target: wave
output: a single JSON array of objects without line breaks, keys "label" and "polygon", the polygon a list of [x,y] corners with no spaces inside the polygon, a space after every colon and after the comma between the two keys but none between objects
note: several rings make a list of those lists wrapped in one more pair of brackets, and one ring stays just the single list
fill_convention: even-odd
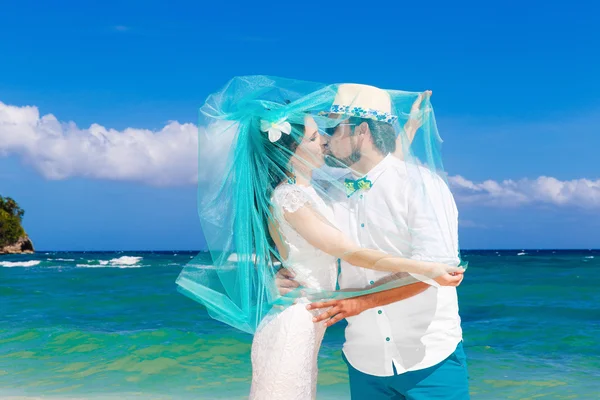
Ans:
[{"label": "wave", "polygon": [[519,256],[527,255],[527,253],[525,252],[521,252],[516,255]]},{"label": "wave", "polygon": [[42,262],[39,260],[31,260],[29,261],[16,261],[18,262],[2,261],[0,262],[0,266],[7,267],[30,267],[39,265]]},{"label": "wave", "polygon": [[594,259],[594,256],[586,256],[585,259]]},{"label": "wave", "polygon": [[207,264],[193,264],[189,263],[185,265],[186,270],[187,269],[206,270],[231,270],[236,268],[235,264],[224,265],[217,268],[216,266]]},{"label": "wave", "polygon": [[110,266],[98,264],[76,264],[77,267],[84,268],[138,268],[143,267],[140,265],[110,265]]},{"label": "wave", "polygon": [[[138,268],[142,266],[138,264],[142,259],[144,257],[124,256],[123,256],[109,260],[87,260],[87,263],[80,263],[75,265],[78,267],[85,267],[90,268],[105,267],[128,268]],[[31,267],[39,265],[43,262],[70,262],[75,261],[75,259],[57,258],[58,259],[47,258],[46,261],[39,260],[19,261],[0,261],[0,266],[5,267]]]},{"label": "wave", "polygon": [[87,260],[88,264],[77,264],[76,267],[93,268],[101,268],[105,267],[108,268],[112,267],[121,268],[139,268],[142,266],[138,264],[144,257],[134,256],[122,256],[118,258],[114,258],[110,260]]},{"label": "wave", "polygon": [[123,256],[121,257],[112,259],[109,261],[111,265],[133,265],[137,264],[141,259],[142,261],[142,257],[136,256]]}]

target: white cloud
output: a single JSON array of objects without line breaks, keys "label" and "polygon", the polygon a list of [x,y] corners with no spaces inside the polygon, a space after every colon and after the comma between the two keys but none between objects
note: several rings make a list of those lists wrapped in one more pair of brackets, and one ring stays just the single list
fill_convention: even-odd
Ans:
[{"label": "white cloud", "polygon": [[489,228],[485,225],[471,220],[467,220],[459,219],[459,227],[464,228],[482,229],[486,229]]},{"label": "white cloud", "polygon": [[[17,154],[47,179],[65,179],[75,177],[141,182],[159,186],[188,185],[207,181],[226,165],[226,157],[235,129],[225,129],[230,122],[223,122],[207,127],[202,127],[198,136],[198,126],[188,123],[170,122],[158,131],[130,128],[120,131],[94,124],[86,129],[79,128],[73,122],[61,123],[51,114],[41,116],[37,107],[29,106],[20,107],[10,106],[0,102],[0,154]],[[600,180],[579,179],[563,181],[550,177],[543,176],[533,180],[528,179],[499,181],[489,180],[477,183],[460,176],[451,176],[449,182],[459,203],[486,206],[512,207],[530,204],[552,204],[562,206],[600,207]],[[205,162],[202,168],[198,169],[198,150]]]},{"label": "white cloud", "polygon": [[473,182],[461,176],[449,177],[449,182],[457,200],[462,203],[468,203],[483,206],[515,207],[530,204],[550,204],[560,206],[578,206],[588,208],[600,207],[600,180],[578,179],[562,181],[552,177],[543,176],[536,179],[506,180],[500,182],[489,180],[478,183]]},{"label": "white cloud", "polygon": [[0,154],[12,153],[20,155],[25,162],[31,165],[45,177],[49,179],[64,179],[72,177],[81,177],[130,181],[139,181],[154,185],[169,185],[192,184],[198,180],[197,160],[198,138],[198,130],[195,125],[171,122],[158,131],[130,128],[119,131],[94,124],[86,129],[79,128],[73,123],[61,123],[51,114],[41,116],[37,107],[28,106],[22,107],[10,106],[0,102]]}]

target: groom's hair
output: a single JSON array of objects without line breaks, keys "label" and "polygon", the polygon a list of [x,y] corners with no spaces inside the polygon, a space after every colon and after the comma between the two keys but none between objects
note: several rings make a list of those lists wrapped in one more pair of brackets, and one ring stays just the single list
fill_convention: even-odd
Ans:
[{"label": "groom's hair", "polygon": [[394,127],[390,124],[386,122],[371,119],[356,117],[352,117],[348,120],[350,124],[354,124],[354,129],[364,122],[368,127],[375,147],[382,155],[386,155],[392,153],[396,150],[396,133]]}]

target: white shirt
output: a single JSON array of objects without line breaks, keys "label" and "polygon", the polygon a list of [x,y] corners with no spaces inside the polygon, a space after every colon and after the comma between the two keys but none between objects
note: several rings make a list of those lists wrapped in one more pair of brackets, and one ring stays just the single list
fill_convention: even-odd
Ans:
[{"label": "white shirt", "polygon": [[[423,260],[443,262],[453,265],[459,265],[458,248],[458,214],[452,194],[443,180],[425,168],[403,162],[392,155],[389,155],[365,176],[374,184],[369,190],[360,190],[348,197],[344,194],[333,195],[333,207],[337,223],[341,230],[363,247],[381,250],[389,254]],[[388,305],[367,310],[356,316],[347,319],[348,325],[345,331],[344,355],[353,367],[364,373],[377,376],[393,376],[393,364],[397,373],[423,369],[438,364],[451,354],[462,339],[456,289],[452,287],[441,287],[433,281],[421,276],[413,276],[433,286],[413,297]],[[391,274],[358,267],[342,262],[338,281],[341,289],[368,287]]]}]

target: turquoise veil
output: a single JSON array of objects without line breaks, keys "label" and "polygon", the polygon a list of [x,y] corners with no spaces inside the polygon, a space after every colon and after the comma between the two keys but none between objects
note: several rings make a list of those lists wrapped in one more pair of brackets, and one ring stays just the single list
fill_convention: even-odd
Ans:
[{"label": "turquoise veil", "polygon": [[[278,270],[288,267],[277,225],[272,196],[278,186],[295,182],[300,170],[311,170],[310,185],[328,206],[345,207],[344,200],[364,189],[360,179],[347,179],[361,175],[352,171],[356,158],[365,157],[359,148],[372,148],[355,137],[343,139],[351,149],[350,157],[337,157],[328,146],[344,126],[368,126],[370,131],[383,130],[391,147],[382,155],[393,158],[407,175],[403,178],[434,227],[427,232],[420,232],[402,215],[393,216],[393,229],[379,228],[390,242],[403,241],[403,251],[387,250],[388,257],[434,262],[448,266],[448,271],[460,264],[458,244],[436,239],[457,230],[457,219],[453,201],[447,206],[432,201],[439,192],[448,192],[441,154],[441,141],[429,97],[422,93],[377,89],[384,99],[383,106],[366,107],[360,102],[375,88],[358,85],[325,84],[265,76],[247,76],[233,78],[223,89],[209,96],[200,110],[199,175],[210,177],[199,182],[198,213],[212,263],[206,264],[204,253],[189,261],[176,281],[180,292],[204,305],[212,317],[245,332],[254,333],[266,317],[281,312],[301,298],[315,300],[358,296],[421,281],[430,282],[441,274],[440,268],[393,273],[379,283],[344,291],[302,286],[283,295],[277,285]],[[332,255],[332,268],[336,268],[336,258],[347,257],[368,266],[379,266],[390,260],[373,249],[359,249],[358,244],[341,255]],[[426,253],[417,247],[435,239],[437,244]],[[337,229],[335,222],[322,217],[323,222]],[[435,254],[440,247],[448,247],[443,254]],[[409,191],[399,187],[398,194],[403,196]],[[318,152],[317,140],[321,143],[324,155]],[[352,94],[341,99],[349,87]],[[348,214],[357,212],[348,206]],[[382,212],[381,219],[391,217]]]}]

